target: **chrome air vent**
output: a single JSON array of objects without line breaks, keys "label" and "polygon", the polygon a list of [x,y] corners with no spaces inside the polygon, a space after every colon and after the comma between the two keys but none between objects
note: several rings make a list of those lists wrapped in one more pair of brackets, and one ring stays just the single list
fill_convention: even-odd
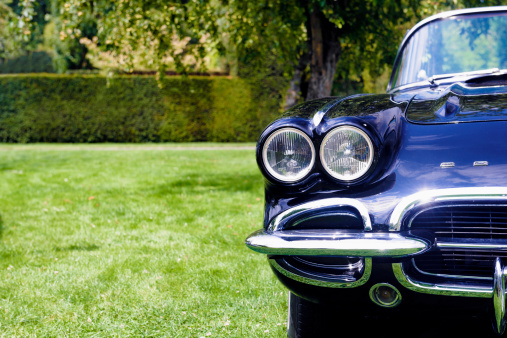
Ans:
[{"label": "chrome air vent", "polygon": [[363,222],[358,212],[354,208],[340,207],[331,207],[329,208],[323,208],[320,210],[312,211],[312,213],[302,214],[298,217],[294,217],[294,219],[288,227],[292,230],[305,229],[363,229]]},{"label": "chrome air vent", "polygon": [[326,287],[337,288],[351,288],[360,286],[367,282],[371,273],[371,258],[343,257],[327,257],[277,256],[271,256],[269,260],[271,265],[275,270],[289,278],[308,284]]},{"label": "chrome air vent", "polygon": [[364,260],[360,258],[354,257],[305,257],[296,256],[292,257],[284,257],[285,262],[298,270],[328,278],[341,278],[352,282],[358,280],[362,275],[364,267]]},{"label": "chrome air vent", "polygon": [[358,229],[368,231],[372,230],[371,222],[367,208],[360,202],[354,199],[344,198],[329,198],[325,199],[309,202],[292,207],[279,214],[271,220],[267,229],[271,232],[285,230],[308,229]]}]

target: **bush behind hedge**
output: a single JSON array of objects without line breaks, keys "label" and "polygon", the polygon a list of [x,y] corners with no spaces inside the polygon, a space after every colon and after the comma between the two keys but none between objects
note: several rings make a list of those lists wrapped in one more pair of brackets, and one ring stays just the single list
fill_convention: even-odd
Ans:
[{"label": "bush behind hedge", "polygon": [[164,79],[162,90],[153,77],[135,76],[123,76],[110,79],[100,76],[48,75],[31,75],[0,76],[0,141],[25,143],[32,142],[155,142],[168,141],[175,142],[208,141],[231,142],[255,141],[262,129],[279,112],[280,96],[276,91],[263,97],[262,102],[258,102],[258,93],[264,91],[243,80],[218,77],[190,78],[172,77]]},{"label": "bush behind hedge", "polygon": [[10,59],[4,61],[0,61],[0,74],[27,73],[38,73],[42,72],[47,73],[55,73],[52,57],[46,52],[42,51],[35,51]]}]

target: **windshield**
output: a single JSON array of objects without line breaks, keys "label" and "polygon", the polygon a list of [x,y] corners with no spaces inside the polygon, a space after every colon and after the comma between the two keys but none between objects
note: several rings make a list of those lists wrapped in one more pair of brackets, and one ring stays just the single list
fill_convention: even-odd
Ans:
[{"label": "windshield", "polygon": [[489,13],[457,16],[432,22],[422,27],[412,35],[405,47],[393,78],[393,88],[416,82],[428,80],[431,76],[475,71],[496,68],[503,69],[507,68],[507,13]]}]

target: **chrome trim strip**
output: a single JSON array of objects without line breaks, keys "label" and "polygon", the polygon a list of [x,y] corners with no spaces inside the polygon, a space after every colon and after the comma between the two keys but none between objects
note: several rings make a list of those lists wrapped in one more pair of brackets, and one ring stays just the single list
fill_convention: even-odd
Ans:
[{"label": "chrome trim strip", "polygon": [[469,188],[457,188],[422,191],[406,197],[401,200],[395,208],[391,216],[389,223],[389,231],[399,231],[401,228],[401,224],[404,217],[407,213],[416,207],[430,203],[445,201],[483,200],[490,200],[507,201],[507,187],[471,187]]},{"label": "chrome trim strip", "polygon": [[272,232],[282,230],[285,224],[292,218],[310,210],[332,207],[351,207],[356,209],[359,213],[362,219],[365,231],[372,231],[372,226],[368,210],[364,205],[364,204],[355,199],[345,198],[330,198],[310,202],[299,205],[289,209],[281,213],[272,219],[268,227],[268,231]]},{"label": "chrome trim strip", "polygon": [[[488,204],[466,203],[459,203],[453,204],[455,203],[451,204],[441,205],[432,206],[428,208],[425,208],[417,212],[416,214],[411,217],[409,222],[408,223],[407,228],[411,229],[413,220],[419,216],[421,214],[427,211],[435,209],[442,209],[452,207],[474,207],[478,206],[485,207],[494,207],[500,205],[498,204]],[[458,239],[455,241],[463,240],[465,239]]]},{"label": "chrome trim strip", "polygon": [[445,285],[415,281],[408,276],[403,269],[402,263],[393,263],[393,271],[396,278],[405,288],[417,292],[436,295],[457,296],[466,297],[487,298],[491,298],[493,294],[493,290],[492,287],[486,287],[445,284]]},{"label": "chrome trim strip", "polygon": [[492,280],[492,277],[481,277],[473,276],[455,275],[441,274],[435,273],[431,273],[421,270],[416,264],[414,259],[412,259],[411,262],[414,268],[420,273],[429,276],[433,276],[446,278],[457,279],[464,279],[485,280]]},{"label": "chrome trim strip", "polygon": [[312,123],[314,127],[317,127],[320,123],[329,110],[338,104],[346,99],[347,98],[343,98],[339,99],[333,100],[326,104],[313,116]]},{"label": "chrome trim strip", "polygon": [[328,256],[380,257],[403,257],[421,253],[427,250],[430,246],[429,242],[420,238],[405,236],[399,233],[392,233],[380,232],[372,233],[330,230],[288,230],[271,233],[260,230],[250,235],[246,240],[246,245],[251,249],[257,252],[270,255]]},{"label": "chrome trim strip", "polygon": [[491,249],[496,250],[507,250],[507,244],[482,243],[477,243],[479,242],[474,243],[470,242],[471,243],[465,242],[436,242],[436,246],[440,248],[446,248],[461,249],[465,250],[470,249],[491,250]]},{"label": "chrome trim strip", "polygon": [[348,270],[353,269],[351,268],[359,269],[363,267],[363,262],[361,258],[356,258],[357,262],[345,265],[341,264],[335,265],[337,264],[326,264],[311,262],[305,259],[301,256],[294,256],[293,259],[301,263],[314,267],[331,267],[335,269],[339,269]]},{"label": "chrome trim strip", "polygon": [[506,326],[506,306],[505,302],[506,282],[507,269],[503,265],[501,259],[497,257],[495,263],[494,283],[493,290],[493,295],[494,317],[495,321],[493,326],[496,332],[500,335],[504,333]]},{"label": "chrome trim strip", "polygon": [[324,281],[305,277],[300,276],[288,271],[282,267],[277,263],[275,259],[269,259],[269,263],[273,266],[272,267],[285,276],[296,281],[307,284],[312,285],[324,287],[335,288],[353,288],[358,287],[365,284],[369,279],[371,275],[372,265],[372,258],[364,258],[364,265],[365,263],[363,274],[361,278],[353,282],[347,282],[343,283],[339,282]]}]

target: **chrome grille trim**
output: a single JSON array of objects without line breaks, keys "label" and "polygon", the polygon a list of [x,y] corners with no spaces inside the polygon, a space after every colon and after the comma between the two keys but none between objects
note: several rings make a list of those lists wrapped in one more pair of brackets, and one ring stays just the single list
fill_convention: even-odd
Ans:
[{"label": "chrome grille trim", "polygon": [[409,277],[404,271],[402,263],[394,263],[392,264],[394,274],[397,280],[406,288],[416,292],[437,295],[439,295],[469,297],[484,298],[491,298],[493,294],[493,287],[485,287],[469,285],[441,284],[420,282]]},{"label": "chrome grille trim", "polygon": [[499,257],[503,259],[507,259],[507,251],[493,250],[450,248],[452,249],[434,250],[429,252],[425,255],[417,256],[410,262],[405,262],[404,265],[408,274],[415,279],[419,279],[421,275],[459,279],[462,281],[473,282],[479,280],[492,280],[493,270],[495,259]]},{"label": "chrome grille trim", "polygon": [[451,242],[442,242],[436,241],[436,246],[440,248],[444,248],[467,249],[473,249],[492,250],[490,249],[499,250],[507,250],[507,243],[498,243],[486,241],[482,242],[471,242],[459,241],[458,240]]},{"label": "chrome grille trim", "polygon": [[410,217],[408,224],[404,218],[403,222],[409,230],[420,230],[431,231],[435,233],[436,241],[446,242],[438,239],[443,238],[447,239],[452,238],[452,242],[459,239],[474,238],[478,241],[502,239],[507,239],[507,205],[503,204],[489,204],[468,203],[458,204],[453,203],[449,204],[444,204],[423,208]]},{"label": "chrome grille trim", "polygon": [[454,279],[466,279],[487,280],[493,280],[493,277],[484,277],[470,276],[454,275],[435,273],[433,273],[421,270],[417,265],[415,261],[415,259],[411,259],[412,264],[415,269],[420,273],[425,275],[439,277]]},{"label": "chrome grille trim", "polygon": [[[460,206],[481,206],[492,206],[507,205],[507,187],[474,187],[472,188],[458,188],[424,191],[409,196],[401,200],[392,213],[389,223],[389,231],[400,231],[409,214],[421,208],[419,212],[408,221],[407,228],[411,227],[413,220],[422,212],[435,208],[434,204],[447,203],[447,207]],[[449,275],[422,271],[415,264],[415,258],[409,263],[392,263],[394,274],[398,281],[405,287],[416,292],[439,295],[488,298],[493,297],[493,285],[488,285],[493,278],[493,272],[491,277],[477,276],[464,276],[460,274]],[[507,242],[498,238],[474,238],[474,231],[464,230],[460,235],[464,237],[467,233],[471,233],[472,238],[455,238],[450,235],[450,231],[441,230],[444,235],[435,242],[435,246],[440,249],[453,249],[467,251],[483,251],[487,254],[491,251],[507,251]],[[446,280],[435,283],[419,281],[407,274],[403,264],[411,264],[422,275],[438,277]],[[432,231],[430,225],[423,230]],[[482,231],[489,230],[487,226]],[[466,284],[461,282],[467,280]],[[490,224],[490,228],[494,226]]]},{"label": "chrome grille trim", "polygon": [[402,222],[406,214],[415,208],[432,203],[455,201],[458,203],[465,201],[507,201],[507,187],[471,187],[469,188],[457,188],[443,189],[423,191],[413,194],[402,199],[395,208],[391,216],[389,223],[389,231],[401,231]]}]

